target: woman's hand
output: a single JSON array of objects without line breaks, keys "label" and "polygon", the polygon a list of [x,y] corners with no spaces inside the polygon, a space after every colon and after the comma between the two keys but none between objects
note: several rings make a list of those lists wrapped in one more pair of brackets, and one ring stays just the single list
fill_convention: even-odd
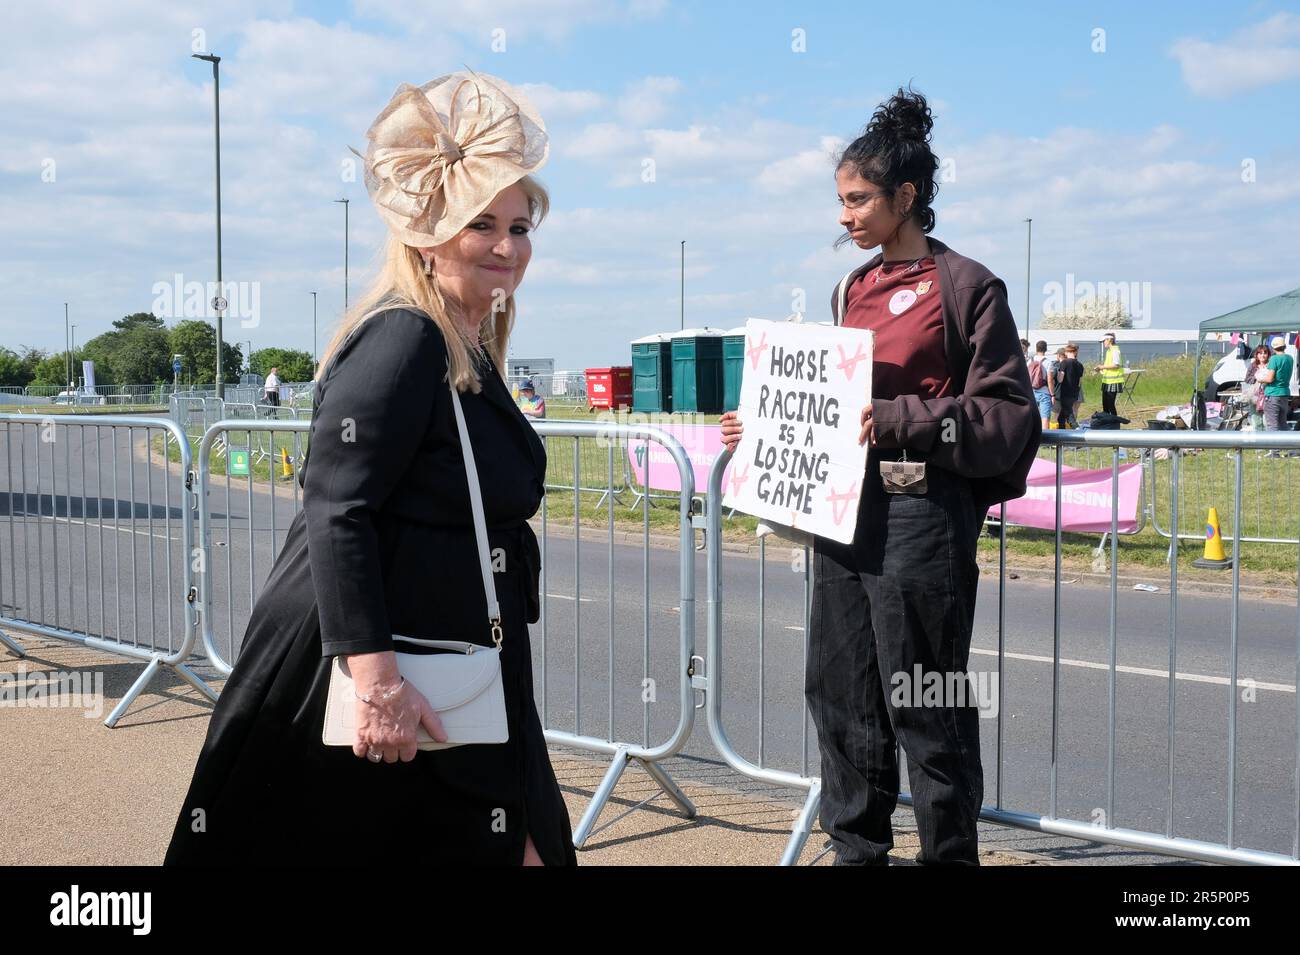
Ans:
[{"label": "woman's hand", "polygon": [[872,419],[872,405],[869,401],[863,408],[860,416],[861,430],[858,442],[860,446],[870,440],[871,445],[875,446],[876,442],[874,432],[874,423]]},{"label": "woman's hand", "polygon": [[[394,651],[347,655],[346,662],[357,692],[356,709],[357,740],[352,749],[356,756],[366,759],[372,750],[381,753],[384,762],[411,761],[417,752],[417,731],[421,724],[436,741],[445,742],[447,737],[438,715],[426,698],[400,676]],[[361,696],[368,696],[372,702],[367,704]]]},{"label": "woman's hand", "polygon": [[721,425],[721,440],[727,450],[733,451],[742,436],[743,427],[736,411],[728,411],[723,414],[720,421]]}]

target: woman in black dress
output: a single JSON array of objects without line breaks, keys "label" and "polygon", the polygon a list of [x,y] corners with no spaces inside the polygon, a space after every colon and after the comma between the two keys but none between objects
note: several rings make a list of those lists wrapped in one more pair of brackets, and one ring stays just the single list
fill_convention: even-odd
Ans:
[{"label": "woman in black dress", "polygon": [[[569,817],[549,760],[533,697],[528,623],[539,619],[539,549],[528,523],[544,495],[546,451],[504,384],[502,372],[514,314],[513,294],[531,257],[530,231],[547,212],[547,195],[530,176],[547,156],[545,128],[527,100],[500,80],[479,74],[451,74],[418,88],[403,85],[369,131],[366,185],[390,229],[385,266],[368,294],[349,312],[323,357],[315,395],[308,459],[302,469],[303,506],[254,608],[240,655],[220,697],[167,853],[166,864],[358,864],[407,860],[439,864],[575,864]],[[478,468],[503,629],[502,668],[509,742],[417,752],[417,727],[445,740],[435,710],[398,672],[391,635],[493,644],[448,376],[457,386]],[[358,741],[353,748],[324,746],[321,737],[332,656],[344,655],[357,686]]]}]

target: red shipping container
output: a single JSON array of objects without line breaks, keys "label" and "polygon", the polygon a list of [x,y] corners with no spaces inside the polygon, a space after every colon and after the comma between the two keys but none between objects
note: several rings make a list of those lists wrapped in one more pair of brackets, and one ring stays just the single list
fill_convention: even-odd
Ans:
[{"label": "red shipping container", "polygon": [[597,409],[616,410],[621,407],[631,408],[632,402],[632,366],[613,366],[600,368],[589,368],[585,370],[589,410]]}]

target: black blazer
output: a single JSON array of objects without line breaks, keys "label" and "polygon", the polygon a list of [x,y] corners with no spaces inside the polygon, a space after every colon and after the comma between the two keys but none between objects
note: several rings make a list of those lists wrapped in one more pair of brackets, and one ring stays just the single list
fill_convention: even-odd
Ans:
[{"label": "black blazer", "polygon": [[[366,320],[341,348],[316,387],[308,455],[300,475],[312,577],[319,613],[323,656],[391,650],[393,633],[472,639],[465,633],[486,631],[486,598],[477,560],[467,481],[446,373],[448,365],[446,344],[438,327],[420,312],[395,307]],[[540,562],[535,535],[527,524],[544,496],[545,447],[526,417],[518,409],[501,377],[484,353],[480,361],[481,394],[461,393],[461,401],[478,469],[491,548],[508,552],[507,573],[494,573],[498,590],[524,583],[529,623],[538,619],[537,577]]]}]

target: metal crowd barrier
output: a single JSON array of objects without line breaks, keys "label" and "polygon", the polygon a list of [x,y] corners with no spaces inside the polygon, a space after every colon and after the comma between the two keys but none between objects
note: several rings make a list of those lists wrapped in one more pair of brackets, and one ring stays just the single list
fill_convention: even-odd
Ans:
[{"label": "metal crowd barrier", "polygon": [[[147,663],[143,671],[104,722],[113,727],[161,667],[168,667],[210,699],[216,694],[186,666],[197,637],[192,562],[192,481],[190,445],[172,420],[128,416],[34,415],[3,414],[0,474],[7,482],[0,534],[0,627],[76,643]],[[18,656],[26,655],[18,641],[0,632],[0,641]]]},{"label": "metal crowd barrier", "polygon": [[[232,670],[254,602],[278,554],[283,535],[303,505],[296,474],[304,446],[303,436],[311,429],[309,420],[228,419],[215,422],[201,437],[197,457],[198,533],[201,562],[196,578],[199,626],[205,653],[218,672],[228,675]],[[230,443],[232,435],[247,434],[249,447],[253,447],[253,435],[265,436],[268,448],[293,446],[291,474],[287,480],[270,450],[263,457],[269,464],[268,480],[231,476],[228,455],[225,477],[218,486],[218,476],[213,473],[214,458],[226,447],[241,447]]]},{"label": "metal crowd barrier", "polygon": [[[618,463],[617,480],[601,484],[603,471],[601,450],[589,443],[584,444],[575,437],[576,452],[573,463],[573,471],[567,475],[570,479],[566,482],[564,474],[556,474],[548,467],[547,490],[569,491],[573,489],[572,474],[579,475],[579,493],[599,495],[595,507],[601,507],[609,495],[619,500],[631,484],[625,458]],[[539,425],[553,422],[544,420],[531,422],[538,427],[539,433],[559,434],[551,431],[543,432]],[[581,422],[599,427],[603,423],[595,422]],[[566,423],[563,419],[555,419],[561,424]]]},{"label": "metal crowd barrier", "polygon": [[[1051,658],[1015,653],[1011,658],[1052,665],[1048,716],[1020,721],[1019,733],[1030,733],[1043,723],[1051,727],[1047,745],[1036,755],[1047,765],[1046,806],[1013,808],[1004,804],[1007,723],[1003,715],[1012,703],[1026,713],[1041,700],[1017,700],[1006,693],[1007,584],[1006,534],[1000,534],[996,638],[996,671],[999,687],[992,805],[984,805],[980,818],[992,823],[1205,862],[1283,865],[1300,864],[1300,786],[1288,804],[1292,835],[1290,847],[1248,848],[1238,840],[1238,794],[1242,771],[1239,746],[1239,699],[1245,690],[1295,695],[1295,687],[1243,679],[1240,667],[1240,539],[1231,540],[1232,578],[1227,644],[1229,676],[1224,682],[1226,794],[1221,802],[1223,840],[1217,841],[1177,834],[1181,831],[1214,825],[1213,819],[1174,820],[1179,787],[1177,730],[1187,733],[1188,716],[1178,722],[1178,611],[1179,583],[1177,560],[1169,564],[1167,671],[1119,665],[1117,536],[1120,448],[1170,449],[1169,514],[1178,514],[1182,452],[1189,449],[1225,450],[1232,456],[1235,474],[1232,498],[1233,511],[1241,509],[1244,452],[1273,448],[1300,451],[1300,434],[1125,431],[1050,431],[1042,439],[1055,450],[1057,506]],[[1104,665],[1065,659],[1062,652],[1062,598],[1060,476],[1062,452],[1076,447],[1111,452],[1112,489],[1110,584],[1106,612],[1108,660]],[[731,743],[723,716],[737,703],[726,696],[723,679],[723,640],[731,647],[742,637],[741,630],[724,624],[721,555],[721,507],[710,506],[706,513],[708,564],[708,637],[705,672],[694,677],[696,687],[705,691],[709,731],[720,753],[732,768],[756,780],[803,790],[807,795],[781,860],[793,865],[810,833],[820,799],[820,779],[809,772],[807,716],[801,693],[802,667],[796,687],[787,687],[786,722],[803,717],[800,769],[772,767],[766,758],[764,728],[771,719],[765,699],[764,585],[767,562],[760,560],[757,609],[759,631],[757,652],[759,688],[756,714],[746,709],[747,724],[758,728],[758,762],[743,757]],[[1122,808],[1136,817],[1164,816],[1159,830],[1117,826],[1117,754],[1120,738],[1117,676],[1135,673],[1143,678],[1164,678],[1167,702],[1162,737],[1147,736],[1144,741],[1162,739],[1166,750],[1160,802]],[[1067,817],[1060,812],[1061,790],[1058,778],[1063,759],[1062,668],[1065,664],[1106,671],[1105,804],[1094,808],[1092,820]],[[1268,727],[1295,738],[1291,778],[1300,780],[1300,707],[1290,717]],[[804,548],[804,665],[807,659],[808,587],[813,586],[809,548]],[[710,476],[708,501],[721,502],[721,475],[732,455],[723,453]],[[1124,742],[1142,739],[1146,724],[1125,725]],[[1153,620],[1145,616],[1126,625],[1148,633]],[[1300,673],[1300,625],[1297,621],[1295,672]],[[1192,685],[1219,682],[1218,677],[1191,676]],[[738,602],[747,614],[756,607],[748,595]],[[1096,711],[1068,714],[1077,725]],[[1020,739],[1017,753],[1023,758],[1030,744]],[[972,656],[977,638],[988,633],[977,621]],[[910,793],[900,793],[900,803],[912,805]],[[786,647],[786,668],[795,654]],[[1029,779],[1023,785],[1041,785],[1041,780]],[[1191,719],[1204,715],[1194,708]]]},{"label": "metal crowd barrier", "polygon": [[[707,592],[706,619],[707,640],[703,671],[694,675],[694,686],[703,692],[709,734],[716,749],[732,769],[753,779],[806,793],[780,861],[782,865],[795,865],[815,824],[821,796],[821,780],[809,771],[811,738],[808,713],[803,696],[804,675],[808,661],[808,633],[811,619],[812,549],[784,542],[791,550],[793,570],[802,576],[803,597],[797,616],[801,625],[785,624],[784,630],[797,629],[801,635],[799,652],[778,644],[776,648],[777,666],[768,667],[767,576],[769,567],[767,537],[760,539],[756,573],[757,593],[736,602],[746,612],[757,611],[756,644],[744,647],[743,659],[756,661],[757,687],[754,699],[746,699],[746,725],[753,727],[756,737],[757,762],[739,753],[727,732],[724,702],[731,703],[725,691],[723,641],[733,648],[741,637],[740,627],[724,627],[722,569],[722,478],[733,453],[725,450],[714,463],[707,486],[705,513],[706,588]],[[768,677],[771,670],[786,677],[774,694],[788,719],[796,713],[799,724],[798,770],[771,765],[768,748]],[[791,762],[794,754],[787,752],[776,762]],[[777,739],[789,749],[788,735]]]},{"label": "metal crowd barrier", "polygon": [[[593,599],[607,604],[608,618],[592,625],[606,633],[595,649],[583,642],[584,600],[583,592],[581,515],[578,506],[573,508],[572,604],[574,608],[571,647],[566,636],[551,633],[552,607],[570,596],[551,592],[554,563],[547,556],[553,544],[550,528],[550,495],[543,498],[540,520],[542,610],[540,620],[540,715],[548,742],[612,756],[611,763],[574,832],[574,845],[581,849],[595,832],[595,824],[627,767],[635,760],[688,819],[695,816],[695,807],[660,764],[686,747],[694,725],[692,678],[698,658],[695,654],[695,582],[692,507],[694,472],[685,450],[675,438],[657,428],[642,425],[563,421],[533,422],[548,448],[548,471],[556,458],[553,438],[573,438],[573,484],[566,488],[576,505],[585,489],[580,444],[590,438],[605,450],[607,532],[605,593]],[[661,621],[652,620],[652,594],[672,592],[652,586],[648,500],[643,508],[641,542],[642,593],[640,601],[642,639],[634,641],[630,617],[621,615],[617,604],[637,599],[623,594],[616,584],[614,493],[616,460],[626,460],[627,444],[638,439],[647,449],[652,441],[666,448],[679,469],[682,490],[678,498],[677,608],[659,610],[676,616],[676,654],[651,639]],[[584,671],[592,670],[604,649],[604,733],[594,733],[583,719]],[[550,659],[568,651],[572,653],[572,709],[559,714],[552,704]],[[640,653],[640,684],[619,687],[616,658]],[[655,708],[661,695],[675,694],[680,704],[675,725]],[[640,716],[640,742],[629,742],[628,722]],[[559,729],[558,722],[572,715],[572,729]],[[586,681],[599,687],[602,680],[593,671]],[[661,727],[659,742],[653,742],[656,720]],[[621,721],[616,706],[623,703]],[[668,675],[657,680],[651,673]]]},{"label": "metal crowd barrier", "polygon": [[[624,771],[636,761],[688,818],[696,810],[662,765],[690,742],[697,707],[706,712],[708,736],[727,764],[747,777],[806,793],[781,861],[793,864],[812,830],[821,795],[802,687],[808,654],[812,565],[810,548],[791,550],[804,598],[772,616],[801,639],[773,644],[768,636],[768,562],[729,561],[728,574],[756,571],[758,596],[723,604],[721,477],[731,455],[720,455],[709,478],[706,518],[693,515],[694,472],[684,448],[665,431],[644,425],[544,420],[533,425],[548,447],[550,469],[562,469],[556,439],[572,443],[572,482],[544,498],[540,518],[542,610],[533,632],[539,708],[547,741],[613,757],[574,834],[577,846],[586,844]],[[986,822],[1201,861],[1264,864],[1300,864],[1300,793],[1285,797],[1291,847],[1247,848],[1239,837],[1239,791],[1260,758],[1239,744],[1241,691],[1295,695],[1295,686],[1242,679],[1242,640],[1241,538],[1232,539],[1226,677],[1192,675],[1190,686],[1224,684],[1224,793],[1217,822],[1176,816],[1177,797],[1191,788],[1179,772],[1179,730],[1205,748],[1205,707],[1179,707],[1179,565],[1170,562],[1167,604],[1167,669],[1121,666],[1117,537],[1120,450],[1168,451],[1168,486],[1146,491],[1149,503],[1167,494],[1170,516],[1179,514],[1185,451],[1228,452],[1234,465],[1231,514],[1241,510],[1247,453],[1270,448],[1300,451],[1300,433],[1055,431],[1043,435],[1059,468],[1050,657],[1008,652],[1006,535],[1000,540],[996,627],[978,623],[975,638],[996,636],[996,675],[1004,687],[1008,660],[1052,665],[1047,698],[1000,693],[991,802],[980,813]],[[273,468],[270,481],[213,475],[214,452],[231,433],[263,434],[298,460],[308,421],[224,419],[205,430],[193,470],[189,442],[176,421],[128,416],[4,416],[1,471],[9,483],[0,528],[0,627],[78,643],[146,662],[145,670],[106,721],[112,727],[161,667],[168,667],[210,699],[215,695],[186,665],[199,638],[215,668],[229,674],[252,606],[278,552],[280,536],[301,508],[300,488]],[[1112,499],[1109,599],[1089,600],[1090,613],[1105,613],[1107,663],[1071,660],[1064,654],[1059,464],[1077,447],[1111,456]],[[660,550],[662,568],[678,577],[674,588],[653,584],[649,499],[643,497],[641,534],[615,533],[615,466],[632,442],[663,445],[679,467],[677,554]],[[1091,701],[1082,713],[1062,703],[1063,666],[1105,674],[1105,799],[1092,822],[1061,811],[1064,796],[1077,804],[1087,786],[1061,785],[1060,773],[1078,769],[1064,753],[1066,734],[1102,712]],[[1163,679],[1166,715],[1154,723],[1120,720],[1118,678]],[[1136,802],[1120,807],[1120,741],[1164,747],[1158,786],[1124,784]],[[595,475],[583,441],[603,446],[606,477],[604,548],[593,547],[578,506]],[[702,523],[707,541],[707,642],[704,658],[695,654],[695,527]],[[1046,778],[1027,772],[1019,784],[1047,791],[1009,796],[1007,751],[1039,759]],[[615,542],[638,543],[642,594],[627,588]],[[1295,740],[1284,758],[1300,779],[1299,709],[1267,730]],[[723,670],[726,657],[758,665],[753,693],[727,694],[736,673]],[[757,758],[741,753],[728,731],[740,722],[757,733]],[[573,531],[562,535],[551,510],[571,506]],[[1163,825],[1118,826],[1120,809],[1145,823],[1161,814]],[[1186,834],[1222,822],[1221,841]],[[1255,807],[1279,799],[1275,788],[1249,794]],[[757,613],[757,640],[749,637],[738,615]],[[1155,614],[1123,622],[1149,635]],[[1014,729],[1003,717],[1012,703],[1026,716]],[[17,640],[0,631],[0,643],[22,654]],[[1297,620],[1295,671],[1300,672],[1300,624]],[[787,730],[768,733],[781,715]],[[677,708],[655,705],[676,698]]]},{"label": "metal crowd barrier", "polygon": [[[1232,521],[1221,529],[1224,542],[1235,539],[1239,532],[1242,542],[1300,545],[1300,536],[1281,536],[1271,531],[1275,524],[1276,501],[1290,496],[1300,473],[1300,462],[1287,458],[1275,459],[1263,456],[1271,450],[1269,432],[1223,432],[1258,441],[1243,447],[1254,452],[1241,458],[1243,497],[1241,513],[1234,511]],[[1216,502],[1213,506],[1222,509],[1226,501],[1234,499],[1237,462],[1234,453],[1217,447],[1201,450],[1198,456],[1183,461],[1184,481],[1196,493],[1186,496],[1176,521],[1179,526],[1192,529],[1203,528],[1206,513],[1200,506],[1201,502]],[[1173,458],[1148,454],[1148,482],[1153,489],[1168,487]],[[1158,534],[1171,539],[1172,512],[1163,506],[1167,501],[1153,496],[1152,524]],[[1180,540],[1204,540],[1202,529],[1179,533]],[[1273,432],[1274,436],[1290,432]]]}]

